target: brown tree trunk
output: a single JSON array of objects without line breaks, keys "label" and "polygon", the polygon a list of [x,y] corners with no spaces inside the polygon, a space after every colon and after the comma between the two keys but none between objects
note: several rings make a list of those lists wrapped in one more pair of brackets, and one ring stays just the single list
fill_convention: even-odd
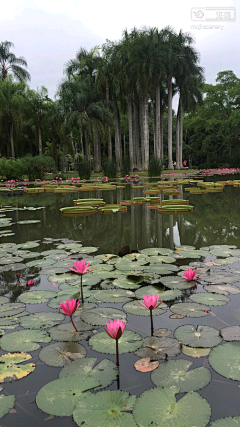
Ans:
[{"label": "brown tree trunk", "polygon": [[131,93],[129,94],[128,95],[128,112],[129,130],[129,150],[130,166],[131,171],[135,166],[135,162],[133,144],[133,123],[132,104],[132,97]]},{"label": "brown tree trunk", "polygon": [[99,135],[97,129],[94,129],[94,172],[101,172],[101,153],[100,140]]},{"label": "brown tree trunk", "polygon": [[[111,132],[111,128],[109,124],[108,126],[108,159],[111,160],[112,160],[112,145]],[[108,80],[106,77],[106,94],[107,108],[109,111],[109,91]]]},{"label": "brown tree trunk", "polygon": [[117,172],[121,171],[122,165],[122,153],[121,136],[120,117],[116,95],[114,95],[114,112],[115,132],[115,150],[116,164],[116,168]]},{"label": "brown tree trunk", "polygon": [[41,127],[39,125],[38,128],[38,134],[39,150],[39,155],[42,155],[43,154],[42,143]]},{"label": "brown tree trunk", "polygon": [[15,151],[14,147],[13,132],[13,122],[10,126],[10,137],[11,153],[11,157],[15,158]]},{"label": "brown tree trunk", "polygon": [[134,97],[133,112],[133,144],[135,148],[136,158],[136,166],[139,167],[141,166],[141,157],[140,142],[139,123],[139,109],[136,97]]}]

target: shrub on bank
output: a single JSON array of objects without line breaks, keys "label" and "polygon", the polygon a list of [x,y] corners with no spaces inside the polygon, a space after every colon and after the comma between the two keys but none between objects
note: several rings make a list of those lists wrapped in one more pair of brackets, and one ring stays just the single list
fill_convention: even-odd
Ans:
[{"label": "shrub on bank", "polygon": [[34,181],[36,179],[40,179],[42,180],[47,172],[51,172],[53,170],[54,164],[53,158],[49,156],[40,156],[40,155],[33,157],[29,155],[22,158],[16,159],[12,158],[8,159],[4,157],[0,158],[0,175],[8,180],[15,179],[21,180],[24,175],[26,175],[30,181]]},{"label": "shrub on bank", "polygon": [[163,162],[159,159],[154,156],[151,156],[149,160],[148,175],[151,177],[156,177],[161,175],[163,168]]},{"label": "shrub on bank", "polygon": [[108,177],[109,178],[116,178],[116,162],[113,160],[104,159],[102,163],[102,164],[104,175]]},{"label": "shrub on bank", "polygon": [[91,175],[92,169],[91,161],[90,161],[86,159],[80,159],[82,160],[78,161],[77,165],[78,177],[79,175],[81,179],[90,179]]}]

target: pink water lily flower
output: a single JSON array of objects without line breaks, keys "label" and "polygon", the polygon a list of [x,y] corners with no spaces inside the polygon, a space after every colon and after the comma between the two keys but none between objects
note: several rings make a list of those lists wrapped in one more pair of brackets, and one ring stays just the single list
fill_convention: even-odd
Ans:
[{"label": "pink water lily flower", "polygon": [[196,277],[197,269],[193,270],[195,269],[189,269],[184,271],[184,275],[181,275],[181,277],[182,277],[188,280],[188,281],[192,281],[197,279]]},{"label": "pink water lily flower", "polygon": [[72,323],[77,333],[78,332],[79,332],[74,323],[72,317],[73,315],[79,307],[80,306],[80,302],[75,299],[71,299],[73,300],[66,300],[66,302],[59,303],[59,304],[63,311],[64,312],[58,311],[57,312],[66,316],[69,316]]},{"label": "pink water lily flower", "polygon": [[74,264],[74,265],[76,269],[76,270],[72,267],[69,268],[76,273],[81,274],[92,272],[92,270],[88,270],[88,269],[90,262],[87,263],[83,260],[82,259],[79,263],[79,261],[75,261]]},{"label": "pink water lily flower", "polygon": [[116,319],[118,320],[110,321],[110,323],[106,323],[107,327],[108,328],[104,327],[104,328],[107,333],[111,338],[116,340],[116,365],[119,366],[119,358],[118,341],[119,339],[122,335],[124,331],[126,326],[126,322],[120,321],[122,320]]},{"label": "pink water lily flower", "polygon": [[143,296],[143,297],[145,304],[144,304],[139,301],[137,302],[147,309],[154,309],[158,307],[163,301],[162,301],[158,303],[159,295],[155,296],[155,294],[152,295],[148,294],[148,296],[144,295]]},{"label": "pink water lily flower", "polygon": [[27,286],[31,286],[30,287],[34,285],[34,281],[33,280],[29,280],[27,283]]}]

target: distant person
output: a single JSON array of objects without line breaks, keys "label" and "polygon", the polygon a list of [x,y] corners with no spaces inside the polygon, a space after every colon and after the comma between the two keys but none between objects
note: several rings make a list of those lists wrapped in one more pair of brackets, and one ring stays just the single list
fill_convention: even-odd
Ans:
[{"label": "distant person", "polygon": [[183,166],[186,167],[187,165],[187,161],[185,159],[183,162]]},{"label": "distant person", "polygon": [[174,169],[176,169],[176,162],[177,161],[173,162]]}]

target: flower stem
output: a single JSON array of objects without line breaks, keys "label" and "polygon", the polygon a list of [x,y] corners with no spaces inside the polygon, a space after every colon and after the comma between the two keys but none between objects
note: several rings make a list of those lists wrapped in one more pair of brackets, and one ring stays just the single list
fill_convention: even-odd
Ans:
[{"label": "flower stem", "polygon": [[79,332],[75,325],[73,321],[72,316],[70,316],[70,317],[72,324],[74,327],[77,333],[78,332]]},{"label": "flower stem", "polygon": [[81,295],[82,305],[84,302],[83,296],[83,292],[82,279],[82,273],[81,275]]},{"label": "flower stem", "polygon": [[118,344],[118,340],[116,340],[116,365],[119,366],[119,357]]},{"label": "flower stem", "polygon": [[153,325],[153,319],[152,314],[152,310],[150,307],[150,313],[151,327],[151,336],[153,336],[153,330],[154,332]]}]

